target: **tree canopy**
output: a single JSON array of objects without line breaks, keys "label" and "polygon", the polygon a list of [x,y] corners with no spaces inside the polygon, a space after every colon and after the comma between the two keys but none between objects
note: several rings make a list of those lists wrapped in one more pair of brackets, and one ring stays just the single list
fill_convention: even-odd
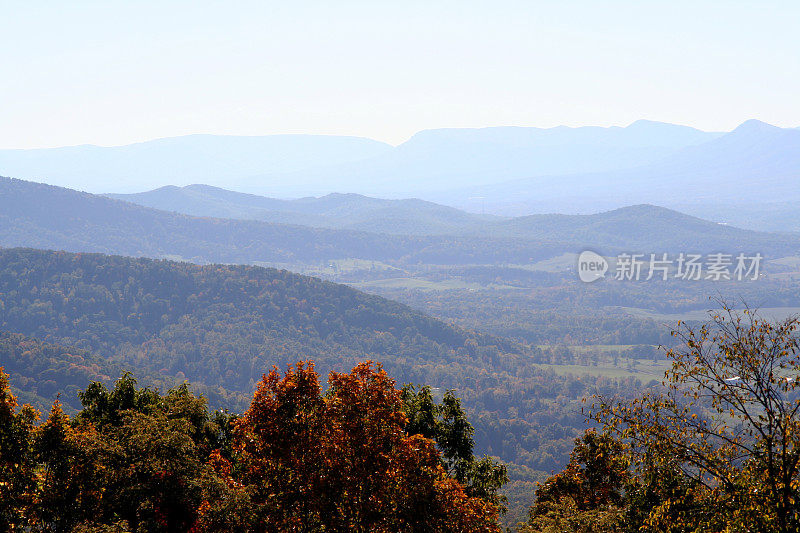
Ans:
[{"label": "tree canopy", "polygon": [[[209,413],[204,397],[195,396],[186,384],[165,392],[139,386],[132,374],[123,374],[111,389],[98,382],[90,383],[80,396],[83,408],[71,419],[56,400],[43,423],[36,425],[39,413],[27,405],[20,407],[10,390],[7,375],[0,370],[0,525],[5,530],[64,531],[308,531],[386,531],[499,532],[497,491],[505,480],[504,468],[492,462],[493,475],[484,474],[481,493],[473,475],[466,486],[461,476],[446,468],[452,459],[438,450],[451,448],[419,433],[406,414],[409,410],[403,394],[383,369],[370,362],[359,364],[350,373],[331,373],[324,393],[312,362],[297,362],[281,374],[276,367],[260,381],[249,408],[241,417],[222,412]],[[471,456],[472,429],[453,395],[447,416],[458,418],[463,451],[457,459],[471,465],[486,463]]]}]

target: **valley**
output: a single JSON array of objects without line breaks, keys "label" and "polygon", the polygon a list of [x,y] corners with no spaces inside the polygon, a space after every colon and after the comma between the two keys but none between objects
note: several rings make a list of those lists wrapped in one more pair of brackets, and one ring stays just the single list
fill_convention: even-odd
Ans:
[{"label": "valley", "polygon": [[[425,202],[382,200],[352,194],[286,201],[197,186],[161,189],[143,195],[106,197],[2,177],[0,245],[2,324],[10,343],[54,343],[25,353],[33,365],[14,362],[20,349],[12,349],[5,364],[20,397],[44,409],[53,393],[62,393],[65,409],[79,409],[76,393],[81,379],[111,383],[122,370],[132,370],[144,385],[167,388],[186,380],[215,407],[241,412],[262,371],[312,357],[322,373],[344,371],[366,358],[381,363],[398,381],[454,390],[463,400],[476,431],[476,451],[497,457],[508,465],[512,481],[507,488],[515,521],[530,500],[530,486],[564,462],[571,442],[587,425],[580,412],[581,399],[592,391],[622,392],[659,384],[670,364],[661,348],[675,345],[670,333],[680,320],[701,324],[720,301],[749,303],[775,319],[795,315],[800,288],[800,236],[736,229],[647,204],[592,215],[507,217],[484,217]],[[676,253],[685,250],[757,251],[766,257],[757,281],[620,281],[612,278],[586,285],[574,272],[579,250],[602,250],[614,270],[615,256],[630,250]],[[130,259],[98,253],[157,258],[161,260]],[[41,252],[19,246],[72,252]]]},{"label": "valley", "polygon": [[0,24],[0,504],[0,533],[800,533],[800,39],[800,2],[518,2],[103,2],[4,2]]}]

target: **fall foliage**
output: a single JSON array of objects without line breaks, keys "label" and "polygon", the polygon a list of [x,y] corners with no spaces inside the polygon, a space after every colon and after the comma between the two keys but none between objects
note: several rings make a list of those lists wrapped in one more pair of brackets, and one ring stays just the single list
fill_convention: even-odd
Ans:
[{"label": "fall foliage", "polygon": [[[289,368],[282,378],[275,368],[260,381],[250,408],[235,427],[233,460],[216,459],[217,471],[252,507],[250,529],[257,531],[486,531],[499,531],[496,523],[498,508],[491,502],[469,496],[462,485],[445,471],[434,441],[419,434],[409,434],[406,430],[407,419],[401,395],[385,371],[367,362],[357,366],[348,374],[331,372],[327,391],[323,394],[312,363],[299,363]],[[208,501],[200,519],[200,529],[214,530],[228,510]]]},{"label": "fall foliage", "polygon": [[[324,393],[312,362],[298,362],[282,374],[275,368],[260,381],[248,411],[239,418],[223,412],[209,414],[204,398],[194,396],[185,384],[164,394],[152,388],[139,388],[130,373],[122,376],[111,390],[94,381],[81,394],[82,410],[70,420],[56,400],[46,420],[36,426],[39,414],[27,405],[20,408],[8,385],[7,375],[0,372],[0,524],[8,531],[278,531],[386,531],[499,532],[497,486],[482,497],[471,495],[468,487],[450,474],[436,441],[418,433],[410,434],[403,394],[383,369],[368,362],[356,366],[350,373],[331,373]],[[460,408],[452,410],[453,416],[464,417]],[[470,456],[463,461],[482,463]]]},{"label": "fall foliage", "polygon": [[526,532],[564,531],[743,532],[796,532],[800,527],[800,390],[796,389],[800,364],[800,346],[796,333],[798,319],[771,322],[746,309],[741,314],[727,308],[701,328],[684,327],[675,333],[684,346],[669,351],[673,363],[661,386],[628,398],[597,397],[588,415],[603,428],[600,434],[589,432],[577,442],[568,467],[540,486],[528,523],[519,530]]}]

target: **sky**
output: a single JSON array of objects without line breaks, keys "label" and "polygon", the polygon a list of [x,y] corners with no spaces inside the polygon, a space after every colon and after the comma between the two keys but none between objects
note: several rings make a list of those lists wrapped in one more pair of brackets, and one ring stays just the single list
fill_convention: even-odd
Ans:
[{"label": "sky", "polygon": [[356,135],[399,144],[419,130],[444,127],[626,125],[640,118],[690,125],[706,130],[727,131],[751,117],[784,127],[800,127],[800,1],[565,0],[553,1],[324,1],[79,1],[64,2],[0,0],[0,148],[33,148],[84,144],[117,145],[191,133],[250,135],[293,133]]}]

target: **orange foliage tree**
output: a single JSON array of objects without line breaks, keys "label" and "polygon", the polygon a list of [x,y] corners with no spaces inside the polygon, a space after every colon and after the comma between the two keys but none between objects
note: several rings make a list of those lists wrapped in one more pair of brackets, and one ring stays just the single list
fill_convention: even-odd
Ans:
[{"label": "orange foliage tree", "polygon": [[19,410],[16,397],[11,393],[7,375],[0,366],[0,530],[9,531],[20,529],[25,522],[25,516],[30,512],[33,491],[35,487],[35,464],[32,458],[34,423],[39,414],[27,404]]},{"label": "orange foliage tree", "polygon": [[498,508],[493,504],[466,494],[463,486],[444,472],[435,442],[420,435],[408,435],[401,393],[383,369],[369,362],[358,365],[349,374],[330,373],[327,392],[323,393],[312,363],[300,363],[290,367],[282,377],[275,368],[260,381],[250,408],[238,423],[235,432],[231,461],[215,454],[213,461],[219,474],[227,478],[231,497],[203,503],[198,529],[211,530],[226,522],[225,515],[232,510],[227,502],[247,500],[250,512],[238,515],[239,528],[257,531],[315,531],[384,532],[410,531],[497,532]]}]

